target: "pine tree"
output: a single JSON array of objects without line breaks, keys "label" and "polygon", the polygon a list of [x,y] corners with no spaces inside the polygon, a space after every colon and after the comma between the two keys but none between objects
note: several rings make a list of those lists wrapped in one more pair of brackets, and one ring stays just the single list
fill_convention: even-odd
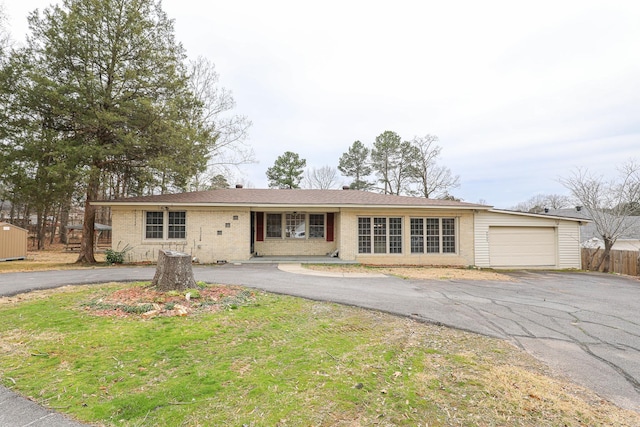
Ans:
[{"label": "pine tree", "polygon": [[303,177],[304,169],[306,165],[306,159],[300,159],[299,154],[288,151],[276,159],[273,166],[267,169],[266,175],[269,180],[269,186],[277,188],[287,188],[291,189],[298,188]]},{"label": "pine tree", "polygon": [[372,170],[369,159],[370,151],[363,143],[357,140],[351,146],[347,152],[343,153],[339,160],[338,168],[344,176],[353,178],[354,180],[350,185],[350,189],[361,190],[367,190],[371,188],[372,184],[365,179],[371,174]]}]

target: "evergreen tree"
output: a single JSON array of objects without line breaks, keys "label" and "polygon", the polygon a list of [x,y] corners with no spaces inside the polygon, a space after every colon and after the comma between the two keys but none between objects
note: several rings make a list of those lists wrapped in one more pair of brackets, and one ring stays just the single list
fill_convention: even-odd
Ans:
[{"label": "evergreen tree", "polygon": [[81,172],[85,193],[85,210],[83,238],[79,262],[95,262],[93,248],[95,209],[90,203],[98,198],[100,185],[111,176],[121,176],[131,183],[129,188],[147,188],[155,185],[161,192],[172,186],[185,186],[188,178],[206,167],[207,155],[216,139],[211,126],[203,123],[202,104],[189,89],[189,79],[183,48],[174,39],[173,23],[154,0],[63,0],[61,5],[50,6],[42,15],[36,11],[29,16],[30,35],[26,49],[22,52],[29,66],[29,92],[34,102],[22,106],[27,110],[38,111],[46,107],[51,120],[47,125],[57,133],[55,152],[70,153],[77,163],[75,169]]},{"label": "evergreen tree", "polygon": [[372,167],[374,171],[378,176],[378,180],[382,185],[382,190],[384,194],[392,194],[391,183],[391,172],[395,166],[395,160],[396,154],[400,148],[401,140],[400,136],[396,133],[391,131],[385,131],[376,138],[373,148],[371,152]]},{"label": "evergreen tree", "polygon": [[370,151],[363,143],[357,140],[351,146],[347,152],[343,153],[339,160],[338,168],[343,175],[354,179],[350,186],[351,189],[360,190],[368,190],[373,185],[365,180],[372,172],[369,159]]},{"label": "evergreen tree", "polygon": [[298,188],[303,177],[304,169],[306,165],[306,159],[300,159],[299,154],[288,151],[276,159],[273,166],[267,169],[266,175],[269,180],[269,186],[277,188],[290,188],[288,189]]},{"label": "evergreen tree", "polygon": [[414,173],[413,162],[417,155],[415,148],[408,142],[402,141],[400,136],[396,133],[391,131],[385,131],[377,137],[371,151],[371,164],[374,171],[379,177],[378,181],[382,184],[382,190],[384,194],[393,194],[397,195],[408,191],[407,185]]}]

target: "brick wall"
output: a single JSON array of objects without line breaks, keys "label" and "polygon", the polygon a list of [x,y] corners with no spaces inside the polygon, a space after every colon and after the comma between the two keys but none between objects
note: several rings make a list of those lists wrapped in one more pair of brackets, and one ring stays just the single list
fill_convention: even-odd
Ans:
[{"label": "brick wall", "polygon": [[[398,210],[343,209],[335,215],[335,242],[327,242],[322,239],[266,239],[262,242],[255,242],[255,251],[264,256],[313,255],[325,255],[339,248],[339,258],[370,264],[442,265],[453,265],[466,266],[474,264],[474,226],[473,213],[469,211],[450,211],[434,209]],[[125,257],[128,262],[156,261],[159,249],[177,250],[188,253],[203,263],[214,263],[218,261],[241,261],[251,258],[250,247],[250,209],[211,210],[204,208],[187,208],[187,239],[173,241],[144,239],[144,228],[145,210],[115,207],[112,210],[113,235],[112,244],[115,250],[121,249],[128,245],[131,249]],[[411,217],[456,217],[457,254],[410,254],[410,224]],[[402,217],[403,254],[358,254],[358,216]],[[161,207],[152,207],[147,210],[161,210]]]},{"label": "brick wall", "polygon": [[265,239],[265,241],[255,243],[255,249],[259,255],[270,256],[323,256],[334,251],[337,247],[336,242],[327,242],[323,239]]},{"label": "brick wall", "polygon": [[145,211],[150,210],[162,210],[154,207],[146,210],[115,207],[112,210],[113,239],[111,244],[115,250],[122,250],[126,245],[130,248],[125,259],[129,262],[157,261],[157,252],[162,249],[169,250],[175,250],[187,253],[196,258],[202,263],[214,263],[218,261],[226,261],[245,260],[250,258],[250,210],[229,210],[215,211],[194,208],[178,209],[186,211],[186,238],[177,240],[144,239]]},{"label": "brick wall", "polygon": [[[380,210],[374,211],[343,209],[340,214],[339,234],[340,238],[340,259],[353,260],[366,264],[386,264],[423,265],[444,265],[467,266],[474,264],[474,226],[473,213],[464,211],[451,211],[427,209],[399,211],[395,210]],[[410,219],[419,217],[456,218],[457,248],[457,254],[411,254],[410,249]],[[402,231],[403,237],[402,248],[403,254],[358,254],[358,216],[397,217],[402,217]]]}]

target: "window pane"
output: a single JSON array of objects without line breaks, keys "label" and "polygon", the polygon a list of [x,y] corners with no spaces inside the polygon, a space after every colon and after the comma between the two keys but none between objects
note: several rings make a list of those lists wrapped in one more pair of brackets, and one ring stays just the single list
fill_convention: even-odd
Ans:
[{"label": "window pane", "polygon": [[309,238],[325,238],[324,227],[324,214],[309,214]]},{"label": "window pane", "polygon": [[358,253],[371,253],[371,218],[358,218]]},{"label": "window pane", "polygon": [[438,218],[426,218],[426,237],[427,253],[440,253],[440,225],[439,227],[440,219]]},{"label": "window pane", "polygon": [[183,212],[169,212],[168,219],[168,239],[182,239],[186,238],[186,212],[182,211]]},{"label": "window pane", "polygon": [[373,238],[374,248],[374,253],[387,253],[387,233],[386,218],[374,218],[373,234],[374,234]]},{"label": "window pane", "polygon": [[389,253],[402,253],[402,218],[389,218]]},{"label": "window pane", "polygon": [[158,212],[146,212],[145,238],[150,239],[163,239],[163,211]]},{"label": "window pane", "polygon": [[443,253],[456,253],[455,222],[455,218],[442,218],[442,229],[443,249]]},{"label": "window pane", "polygon": [[282,214],[266,214],[266,238],[282,238]]},{"label": "window pane", "polygon": [[424,222],[422,218],[412,218],[410,221],[411,245],[411,253],[424,253]]},{"label": "window pane", "polygon": [[288,238],[306,238],[306,231],[305,214],[286,214],[286,232],[285,236]]}]

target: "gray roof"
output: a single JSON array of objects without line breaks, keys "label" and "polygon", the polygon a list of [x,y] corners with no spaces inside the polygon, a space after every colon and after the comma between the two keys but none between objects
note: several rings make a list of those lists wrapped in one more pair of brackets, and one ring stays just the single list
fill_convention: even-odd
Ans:
[{"label": "gray roof", "polygon": [[585,209],[581,207],[579,211],[577,208],[566,208],[562,209],[551,209],[547,212],[540,214],[561,217],[574,218],[584,219],[591,220],[591,214]]},{"label": "gray roof", "polygon": [[260,206],[285,207],[322,206],[345,207],[349,206],[396,207],[450,208],[455,209],[489,209],[491,206],[446,200],[404,196],[387,195],[363,191],[353,190],[286,189],[249,189],[235,188],[233,189],[220,189],[207,191],[137,197],[95,202],[96,205],[116,206],[131,205],[155,205],[162,204],[173,205],[224,206]]},{"label": "gray roof", "polygon": [[[101,231],[107,231],[112,230],[112,227],[107,225],[96,223],[94,225],[94,230]],[[71,225],[67,225],[66,228],[70,230],[82,230],[83,228],[83,224],[73,224]]]},{"label": "gray roof", "polygon": [[[640,217],[636,216],[630,216],[624,219],[623,227],[627,230],[618,239],[640,239]],[[587,219],[592,221],[592,216],[588,209],[583,208],[579,211],[574,208],[570,209],[563,209],[549,210],[549,212],[544,214],[545,215]],[[581,231],[581,240],[584,241],[594,238],[601,238],[596,228],[596,225],[593,221],[582,226]],[[606,217],[609,214],[603,213]]]}]

